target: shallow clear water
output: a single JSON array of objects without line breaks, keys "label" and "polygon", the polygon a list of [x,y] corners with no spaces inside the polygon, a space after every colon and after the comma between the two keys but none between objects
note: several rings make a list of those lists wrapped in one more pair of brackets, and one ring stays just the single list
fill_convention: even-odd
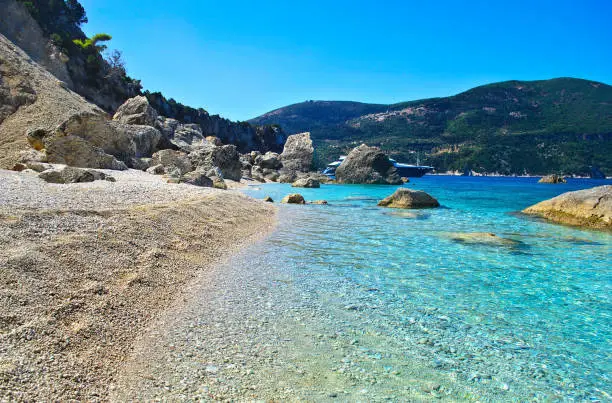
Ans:
[{"label": "shallow clear water", "polygon": [[[290,184],[251,185],[245,192],[257,199],[269,195],[277,202],[288,193],[300,192],[308,200],[327,199],[329,205],[281,206],[279,227],[266,242],[259,245],[252,256],[261,256],[262,264],[277,266],[294,278],[295,289],[309,295],[309,304],[320,306],[332,324],[337,320],[357,330],[366,326],[388,345],[388,349],[400,361],[418,362],[424,373],[436,373],[434,378],[444,384],[433,396],[444,391],[456,398],[610,400],[612,382],[612,234],[557,225],[515,214],[527,206],[570,190],[587,188],[610,183],[609,181],[571,180],[565,185],[544,185],[531,178],[464,178],[464,177],[428,176],[414,180],[405,186],[426,191],[441,201],[443,208],[429,210],[387,210],[376,206],[377,201],[394,192],[395,186],[323,185],[320,189],[291,189]],[[461,240],[459,233],[493,233],[504,239],[494,245],[477,239]],[[379,345],[377,351],[385,353],[387,346]]]}]

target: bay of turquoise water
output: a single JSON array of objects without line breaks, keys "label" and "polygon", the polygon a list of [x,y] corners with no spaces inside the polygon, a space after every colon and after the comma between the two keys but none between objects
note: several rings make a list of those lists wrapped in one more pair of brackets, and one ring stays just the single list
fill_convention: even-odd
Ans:
[{"label": "bay of turquoise water", "polygon": [[[280,205],[280,226],[256,251],[266,265],[277,265],[295,279],[296,287],[308,296],[310,303],[328,312],[325,317],[333,324],[335,312],[343,312],[342,321],[358,330],[365,326],[385,338],[390,353],[398,362],[385,364],[383,371],[408,360],[417,362],[443,384],[433,395],[446,393],[452,398],[495,400],[546,400],[611,401],[612,386],[612,234],[558,225],[519,215],[519,210],[565,192],[611,183],[607,181],[569,179],[567,184],[554,185],[538,184],[536,178],[461,177],[426,176],[411,180],[407,187],[426,191],[440,201],[442,208],[422,210],[401,210],[378,208],[376,202],[394,192],[395,186],[322,185],[320,189],[298,189],[286,184],[252,185],[244,192],[258,199],[269,195],[277,202],[288,193],[300,193],[308,200],[326,199],[330,205]],[[493,233],[507,240],[501,244],[460,242],[457,233]],[[384,357],[387,348],[383,345],[376,350]]]}]

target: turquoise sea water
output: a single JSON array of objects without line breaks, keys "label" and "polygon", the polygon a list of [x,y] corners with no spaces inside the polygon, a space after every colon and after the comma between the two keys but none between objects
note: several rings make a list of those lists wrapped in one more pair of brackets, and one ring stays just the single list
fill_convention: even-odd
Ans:
[{"label": "turquoise sea water", "polygon": [[[295,289],[307,295],[309,303],[322,309],[330,323],[341,322],[344,329],[378,335],[383,345],[369,346],[368,354],[380,354],[380,371],[390,371],[408,361],[418,364],[423,374],[441,383],[431,394],[486,400],[543,400],[610,401],[612,390],[612,235],[553,224],[516,214],[526,207],[564,192],[606,184],[611,181],[571,180],[561,185],[545,185],[532,178],[476,178],[428,176],[414,180],[405,186],[426,191],[438,199],[443,208],[424,210],[399,210],[378,208],[375,203],[395,191],[394,186],[324,185],[319,189],[296,189],[284,184],[252,185],[244,192],[258,199],[270,195],[276,202],[289,193],[299,192],[308,200],[326,199],[330,205],[281,205],[279,227],[253,255],[260,256],[261,264],[276,265],[293,279]],[[493,233],[505,240],[493,244],[465,238],[465,233]]]}]

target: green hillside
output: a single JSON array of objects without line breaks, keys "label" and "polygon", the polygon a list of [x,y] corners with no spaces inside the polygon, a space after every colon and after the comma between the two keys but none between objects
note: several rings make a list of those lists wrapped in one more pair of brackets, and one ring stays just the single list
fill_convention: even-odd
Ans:
[{"label": "green hillside", "polygon": [[279,124],[288,132],[311,131],[317,151],[316,162],[321,165],[362,142],[380,146],[397,159],[406,162],[415,162],[418,154],[422,163],[432,164],[440,171],[459,170],[469,167],[480,172],[511,174],[544,174],[554,172],[565,174],[588,174],[591,166],[599,166],[605,173],[612,174],[612,87],[603,83],[571,78],[559,78],[545,81],[511,81],[481,86],[451,97],[421,100],[388,105],[325,101],[309,101],[280,108],[250,121],[259,124]]}]

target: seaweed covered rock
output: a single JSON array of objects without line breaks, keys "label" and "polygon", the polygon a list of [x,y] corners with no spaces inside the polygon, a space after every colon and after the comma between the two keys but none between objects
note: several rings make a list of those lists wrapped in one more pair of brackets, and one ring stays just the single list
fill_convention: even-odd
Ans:
[{"label": "seaweed covered rock", "polygon": [[369,147],[365,143],[352,150],[343,162],[336,170],[336,179],[339,183],[356,184],[401,184],[403,183],[394,166],[389,160],[388,156],[383,153],[378,147]]},{"label": "seaweed covered rock", "polygon": [[564,193],[551,199],[543,201],[524,210],[523,213],[531,215],[536,215],[557,223],[601,229],[612,230],[612,185],[606,185],[588,189]]},{"label": "seaweed covered rock", "polygon": [[434,208],[440,206],[439,202],[434,198],[425,192],[406,188],[399,188],[390,196],[384,199],[378,203],[378,206],[392,208],[414,209],[421,208]]}]

